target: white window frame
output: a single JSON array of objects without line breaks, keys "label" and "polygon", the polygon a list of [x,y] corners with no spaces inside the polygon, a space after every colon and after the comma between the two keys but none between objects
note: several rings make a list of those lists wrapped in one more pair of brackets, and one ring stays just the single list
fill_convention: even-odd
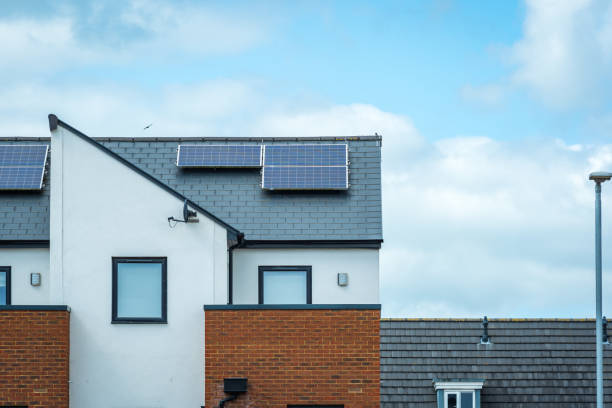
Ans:
[{"label": "white window frame", "polygon": [[[438,380],[434,379],[434,388],[436,392],[443,391],[442,396],[444,399],[444,408],[448,408],[448,394],[457,394],[457,408],[480,408],[476,404],[476,391],[481,390],[484,384],[484,380],[469,380],[465,381],[457,380],[454,381],[450,380]],[[472,393],[472,407],[462,407],[461,404],[460,397],[461,393]]]},{"label": "white window frame", "polygon": [[[448,394],[452,394],[456,395],[457,401],[457,408],[476,408],[476,395],[475,390],[468,390],[450,389],[448,390],[444,390],[444,408],[448,408]],[[464,393],[471,393],[472,395],[472,407],[463,407],[461,404],[461,394]]]}]

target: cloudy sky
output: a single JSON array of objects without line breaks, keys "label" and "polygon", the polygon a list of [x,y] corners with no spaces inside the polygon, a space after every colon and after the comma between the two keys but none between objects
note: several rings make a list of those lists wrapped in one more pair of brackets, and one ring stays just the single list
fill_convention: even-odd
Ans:
[{"label": "cloudy sky", "polygon": [[[561,0],[468,2],[448,0],[383,2],[337,1],[198,2],[182,1],[69,2],[33,1],[3,3],[0,15],[0,136],[48,136],[46,116],[50,111],[92,136],[276,136],[382,134],[384,243],[381,255],[381,299],[385,317],[589,317],[594,315],[593,186],[586,180],[590,170],[612,170],[612,3],[606,0]],[[612,183],[604,186],[604,313],[612,313]]]}]

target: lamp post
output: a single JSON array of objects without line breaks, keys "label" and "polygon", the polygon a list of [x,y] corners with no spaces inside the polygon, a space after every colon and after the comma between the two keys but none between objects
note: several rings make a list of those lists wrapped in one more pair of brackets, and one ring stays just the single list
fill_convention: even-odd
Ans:
[{"label": "lamp post", "polygon": [[589,179],[595,181],[595,253],[596,275],[596,394],[597,408],[603,408],[603,353],[602,312],[602,255],[601,232],[601,184],[606,181],[612,179],[612,173],[602,172],[594,172],[589,175]]}]

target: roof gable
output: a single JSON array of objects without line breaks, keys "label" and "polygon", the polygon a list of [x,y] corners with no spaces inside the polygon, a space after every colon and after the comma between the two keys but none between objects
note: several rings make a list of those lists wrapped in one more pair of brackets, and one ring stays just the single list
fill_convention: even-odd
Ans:
[{"label": "roof gable", "polygon": [[50,130],[53,131],[59,126],[69,131],[80,138],[113,158],[154,184],[182,201],[185,201],[191,207],[218,224],[226,228],[231,233],[238,236],[243,234],[235,228],[209,212],[198,204],[189,199],[185,196],[140,168],[133,163],[125,159],[80,131],[74,128],[68,124],[60,120],[54,115],[50,113],[49,118]]}]

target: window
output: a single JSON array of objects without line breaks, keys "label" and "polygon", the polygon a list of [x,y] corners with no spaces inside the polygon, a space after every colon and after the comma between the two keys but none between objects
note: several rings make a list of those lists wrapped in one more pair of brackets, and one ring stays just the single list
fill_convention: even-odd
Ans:
[{"label": "window", "polygon": [[311,289],[312,287],[312,266],[259,266],[259,304],[312,304],[312,299]]},{"label": "window", "polygon": [[112,323],[167,323],[167,258],[113,258],[112,281]]},{"label": "window", "polygon": [[444,408],[476,408],[475,405],[474,391],[445,391],[445,403]]},{"label": "window", "polygon": [[0,267],[0,305],[11,305],[11,267]]},{"label": "window", "polygon": [[314,405],[295,405],[289,404],[288,403],[287,408],[344,408],[344,405],[340,404]]},{"label": "window", "polygon": [[434,385],[437,395],[438,407],[443,408],[480,408],[480,393],[485,381],[484,379],[446,380],[433,379]]}]

